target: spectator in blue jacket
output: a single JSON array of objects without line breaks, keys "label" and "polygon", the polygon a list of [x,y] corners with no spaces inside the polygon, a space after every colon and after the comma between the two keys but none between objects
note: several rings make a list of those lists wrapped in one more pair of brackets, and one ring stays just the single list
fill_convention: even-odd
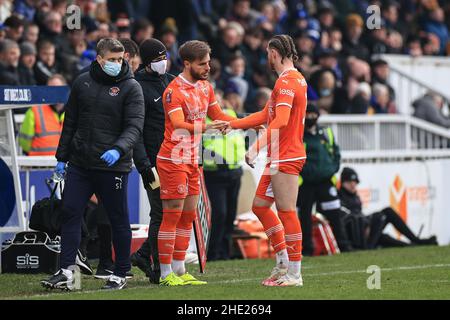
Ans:
[{"label": "spectator in blue jacket", "polygon": [[449,32],[447,27],[445,23],[445,18],[443,8],[438,7],[429,13],[428,19],[424,22],[424,31],[435,34],[439,37],[440,41],[440,54],[445,54],[446,47],[449,40]]},{"label": "spectator in blue jacket", "polygon": [[36,12],[36,8],[33,0],[17,0],[15,1],[14,2],[14,12],[25,19],[27,21],[33,22]]}]

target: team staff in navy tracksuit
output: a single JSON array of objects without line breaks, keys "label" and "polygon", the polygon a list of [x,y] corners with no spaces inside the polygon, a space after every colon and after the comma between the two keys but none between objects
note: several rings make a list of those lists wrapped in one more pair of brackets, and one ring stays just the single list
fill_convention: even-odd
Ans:
[{"label": "team staff in navy tracksuit", "polygon": [[130,268],[130,256],[131,233],[128,214],[127,195],[127,183],[132,164],[132,150],[142,132],[144,121],[144,100],[141,87],[133,77],[130,67],[124,59],[124,47],[119,41],[111,38],[104,38],[97,44],[97,59],[92,63],[90,71],[82,74],[75,80],[69,99],[65,107],[66,112],[65,121],[56,156],[58,162],[54,172],[64,174],[68,163],[63,202],[63,221],[61,235],[61,243],[60,270],[47,280],[41,282],[47,288],[73,289],[73,276],[68,267],[75,264],[75,258],[81,235],[80,231],[82,215],[90,197],[95,193],[101,200],[108,214],[112,226],[113,244],[116,255],[114,273],[108,280],[103,289],[122,289],[126,284],[126,273]]}]

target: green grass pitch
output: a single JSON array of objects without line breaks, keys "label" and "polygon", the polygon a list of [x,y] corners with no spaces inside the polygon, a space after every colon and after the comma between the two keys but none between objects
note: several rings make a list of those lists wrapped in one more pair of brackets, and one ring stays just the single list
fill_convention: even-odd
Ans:
[{"label": "green grass pitch", "polygon": [[[450,246],[427,246],[346,253],[333,256],[304,258],[302,268],[304,287],[274,288],[263,287],[260,283],[270,272],[274,262],[270,260],[236,260],[208,263],[206,275],[198,275],[198,265],[189,265],[188,268],[191,273],[209,282],[207,286],[161,287],[150,284],[143,274],[138,269],[133,268],[135,277],[129,281],[126,289],[113,292],[106,292],[99,290],[105,281],[86,276],[82,276],[82,290],[69,293],[58,291],[47,291],[39,285],[39,280],[48,275],[24,275],[0,274],[0,299],[121,299],[158,299],[167,300],[206,299],[211,300],[229,299],[233,300],[274,299],[290,300],[305,299],[450,299]],[[372,274],[367,273],[367,268],[372,265],[380,267],[380,280],[381,288],[369,290],[367,286],[368,279]]]}]

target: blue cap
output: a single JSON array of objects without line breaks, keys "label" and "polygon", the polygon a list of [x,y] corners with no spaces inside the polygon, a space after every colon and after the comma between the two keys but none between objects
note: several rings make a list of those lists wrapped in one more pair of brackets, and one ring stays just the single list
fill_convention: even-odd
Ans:
[{"label": "blue cap", "polygon": [[307,33],[309,37],[313,40],[317,42],[320,40],[320,32],[316,30],[310,29],[306,31],[308,32]]},{"label": "blue cap", "polygon": [[315,30],[320,32],[321,29],[319,21],[316,19],[309,19],[308,22],[307,29],[310,29]]},{"label": "blue cap", "polygon": [[302,8],[303,9],[298,10],[297,13],[297,18],[300,19],[306,19],[308,18],[308,14],[306,10]]},{"label": "blue cap", "polygon": [[90,61],[91,62],[95,60],[97,55],[95,50],[90,50],[88,49],[82,52],[81,59],[85,59]]},{"label": "blue cap", "polygon": [[236,84],[232,81],[228,81],[225,87],[224,93],[227,94],[234,93],[239,94],[239,89]]}]

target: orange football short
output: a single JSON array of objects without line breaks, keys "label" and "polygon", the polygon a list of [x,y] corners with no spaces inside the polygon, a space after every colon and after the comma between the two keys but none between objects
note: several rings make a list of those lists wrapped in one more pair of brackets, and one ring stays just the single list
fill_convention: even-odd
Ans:
[{"label": "orange football short", "polygon": [[[272,187],[271,179],[272,175],[279,171],[286,174],[290,174],[298,176],[302,170],[305,163],[306,159],[299,159],[301,160],[282,162],[274,164],[267,164],[262,175],[256,191],[256,196],[269,201],[274,201],[274,195]],[[297,192],[297,189],[294,191]]]},{"label": "orange football short", "polygon": [[160,181],[160,195],[161,199],[183,199],[191,195],[199,195],[200,191],[199,170],[198,166],[187,164],[178,164],[171,161],[157,158],[157,170]]}]

